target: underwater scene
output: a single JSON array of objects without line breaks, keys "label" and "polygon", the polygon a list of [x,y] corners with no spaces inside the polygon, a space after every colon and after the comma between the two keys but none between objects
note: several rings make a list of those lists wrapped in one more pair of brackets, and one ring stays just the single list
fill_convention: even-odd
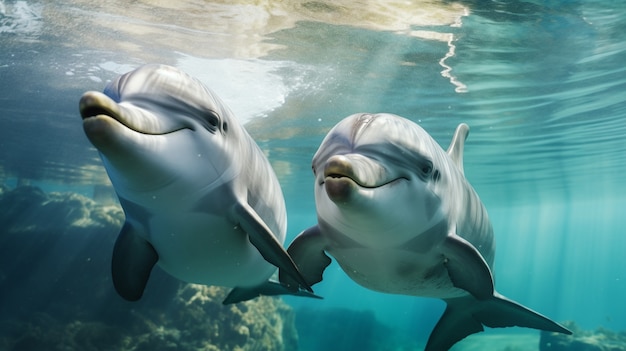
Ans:
[{"label": "underwater scene", "polygon": [[601,0],[259,1],[152,0],[60,1],[0,0],[0,350],[409,351],[503,351],[626,350],[626,2]]}]

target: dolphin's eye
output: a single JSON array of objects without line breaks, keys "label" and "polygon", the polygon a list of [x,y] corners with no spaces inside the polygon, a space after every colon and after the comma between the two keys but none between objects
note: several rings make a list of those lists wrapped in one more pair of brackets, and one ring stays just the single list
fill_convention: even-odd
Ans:
[{"label": "dolphin's eye", "polygon": [[213,127],[217,127],[218,123],[218,121],[217,117],[210,115],[212,116],[208,116],[207,119],[208,123]]},{"label": "dolphin's eye", "polygon": [[423,166],[421,170],[424,174],[424,175],[428,175],[432,172],[433,168],[431,164],[427,164]]},{"label": "dolphin's eye", "polygon": [[228,131],[228,126],[227,122],[224,122],[223,125],[223,131],[226,132]]},{"label": "dolphin's eye", "polygon": [[204,116],[204,119],[206,123],[205,128],[211,132],[215,132],[218,128],[219,124],[219,118],[215,113],[211,112],[207,112]]}]

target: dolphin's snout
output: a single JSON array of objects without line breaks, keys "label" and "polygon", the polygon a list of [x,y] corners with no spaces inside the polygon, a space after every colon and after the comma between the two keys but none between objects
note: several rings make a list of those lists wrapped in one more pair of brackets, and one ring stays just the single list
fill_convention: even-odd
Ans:
[{"label": "dolphin's snout", "polygon": [[337,203],[346,203],[352,195],[364,189],[374,189],[389,185],[406,178],[396,173],[389,172],[386,167],[375,159],[359,154],[346,154],[344,155],[336,155],[329,157],[324,166],[324,179],[323,183],[327,193],[331,200]]},{"label": "dolphin's snout", "polygon": [[[79,110],[85,125],[90,124],[102,124],[102,128],[108,128],[116,122],[128,129],[141,134],[148,135],[161,135],[178,131],[184,129],[192,129],[191,124],[184,122],[184,118],[174,117],[167,105],[162,106],[155,102],[152,106],[154,110],[149,110],[137,105],[132,102],[126,101],[118,104],[115,100],[105,94],[93,91],[89,91],[82,95],[79,104]],[[108,126],[102,123],[106,119]]]},{"label": "dolphin's snout", "polygon": [[337,155],[331,157],[326,163],[324,170],[324,185],[327,194],[332,201],[336,203],[344,203],[348,201],[351,195],[357,188],[357,184],[355,181],[355,174],[353,166],[349,158],[342,155]]},{"label": "dolphin's snout", "polygon": [[101,93],[93,91],[89,91],[82,95],[79,104],[79,110],[82,118],[84,119],[100,115],[104,115],[115,118],[120,114],[118,105],[111,99],[107,96]]},{"label": "dolphin's snout", "polygon": [[327,177],[336,178],[347,177],[353,179],[355,176],[354,170],[350,161],[348,158],[342,155],[337,155],[331,157],[327,162],[324,169],[324,177],[327,178]]},{"label": "dolphin's snout", "polygon": [[83,94],[79,103],[79,111],[82,118],[84,131],[91,142],[99,151],[103,152],[111,150],[117,150],[116,147],[120,145],[120,141],[124,139],[122,130],[119,123],[121,112],[118,104],[106,95],[95,91],[90,91]]}]

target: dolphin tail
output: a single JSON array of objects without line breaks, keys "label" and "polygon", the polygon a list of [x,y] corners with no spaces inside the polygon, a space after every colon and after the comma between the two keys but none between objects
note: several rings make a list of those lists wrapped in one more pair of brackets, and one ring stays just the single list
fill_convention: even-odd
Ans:
[{"label": "dolphin tail", "polygon": [[484,330],[483,325],[493,328],[497,328],[517,326],[562,333],[569,335],[573,333],[561,325],[540,314],[525,307],[495,292],[493,297],[483,300],[478,300],[471,296],[446,300],[447,308],[431,334],[428,341],[425,351],[436,351],[447,350],[457,342],[471,334],[480,332]]},{"label": "dolphin tail", "polygon": [[310,297],[319,299],[323,298],[305,290],[299,289],[296,291],[278,282],[272,281],[270,280],[260,285],[252,287],[234,287],[222,303],[226,305],[246,301],[262,295],[268,296],[285,295],[285,294],[299,296]]}]

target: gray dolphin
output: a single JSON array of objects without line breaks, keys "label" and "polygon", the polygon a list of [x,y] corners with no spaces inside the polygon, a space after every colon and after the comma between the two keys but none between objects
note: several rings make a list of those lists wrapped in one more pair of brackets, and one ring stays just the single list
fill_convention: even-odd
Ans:
[{"label": "gray dolphin", "polygon": [[[520,326],[570,334],[569,330],[545,317],[495,292],[492,272],[495,250],[493,231],[486,211],[478,196],[464,177],[462,157],[464,144],[470,128],[465,124],[459,124],[447,153],[418,125],[404,118],[389,114],[355,114],[338,123],[326,136],[313,159],[313,171],[315,175],[315,197],[319,224],[300,233],[287,250],[310,285],[320,282],[324,270],[331,261],[326,252],[334,257],[347,275],[360,285],[373,290],[388,293],[441,298],[447,302],[447,307],[428,340],[426,351],[447,350],[458,341],[469,335],[483,330],[483,325],[494,327]],[[298,286],[292,277],[281,273],[280,281],[292,286]]]},{"label": "gray dolphin", "polygon": [[[173,67],[162,65],[145,65],[114,80],[105,88],[104,93],[88,92],[82,96],[79,107],[86,135],[99,152],[126,216],[126,221],[115,243],[112,261],[113,284],[123,298],[133,301],[141,297],[153,267],[156,263],[169,274],[186,282],[235,287],[223,303],[231,303],[253,298],[261,294],[279,294],[292,292],[276,282],[267,281],[278,266],[307,290],[312,291],[282,246],[286,232],[286,212],[283,195],[276,176],[265,156],[233,114],[217,96],[198,81]],[[312,296],[305,291],[295,293]]]}]

